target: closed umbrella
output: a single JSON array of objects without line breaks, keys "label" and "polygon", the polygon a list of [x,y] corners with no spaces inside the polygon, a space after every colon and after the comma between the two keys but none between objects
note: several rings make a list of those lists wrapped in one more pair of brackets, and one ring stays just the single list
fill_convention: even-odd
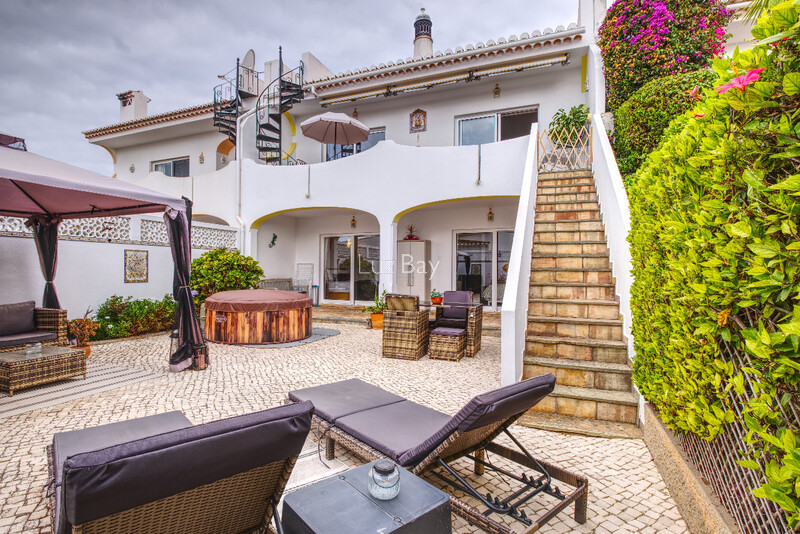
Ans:
[{"label": "closed umbrella", "polygon": [[366,141],[369,136],[369,128],[358,120],[342,113],[328,112],[307,119],[301,123],[301,130],[305,136],[323,143],[337,145],[348,145]]}]

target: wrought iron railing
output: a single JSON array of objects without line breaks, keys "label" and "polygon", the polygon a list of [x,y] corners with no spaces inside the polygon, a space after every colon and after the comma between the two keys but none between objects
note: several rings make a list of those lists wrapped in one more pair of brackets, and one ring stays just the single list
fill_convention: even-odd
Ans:
[{"label": "wrought iron railing", "polygon": [[283,71],[282,48],[279,47],[279,55],[278,64],[279,68],[278,77],[271,81],[258,97],[256,105],[256,146],[259,152],[259,157],[269,164],[278,165],[295,165],[301,163],[283,150],[282,114],[292,108],[293,104],[303,100],[303,87],[304,65],[301,61],[299,66],[286,72]]},{"label": "wrought iron railing", "polygon": [[[794,532],[786,523],[785,516],[780,507],[772,501],[755,497],[751,492],[766,482],[762,474],[755,470],[742,467],[735,462],[746,459],[742,452],[747,449],[745,438],[748,431],[743,424],[743,408],[745,403],[758,395],[751,378],[747,373],[743,373],[745,380],[744,394],[739,395],[732,388],[728,394],[731,407],[736,413],[736,420],[726,426],[724,432],[711,441],[704,440],[693,434],[680,435],[679,440],[694,465],[711,485],[723,504],[731,514],[743,534],[790,534]],[[732,362],[736,372],[743,367],[754,367],[748,354],[739,352],[723,341],[720,346],[720,358],[726,362]],[[773,405],[780,407],[782,418],[796,428],[800,427],[800,407],[790,404],[784,408],[779,398]],[[763,468],[767,458],[763,455],[758,461]]]},{"label": "wrought iron railing", "polygon": [[538,141],[539,165],[539,171],[564,171],[584,169],[590,169],[592,165],[592,135],[591,125],[587,123],[580,128],[554,129],[541,131]]}]

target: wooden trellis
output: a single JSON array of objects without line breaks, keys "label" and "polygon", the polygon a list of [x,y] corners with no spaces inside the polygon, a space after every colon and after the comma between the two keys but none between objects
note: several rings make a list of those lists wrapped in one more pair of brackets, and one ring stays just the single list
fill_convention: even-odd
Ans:
[{"label": "wooden trellis", "polygon": [[592,162],[592,134],[591,127],[588,123],[579,128],[545,130],[541,132],[538,141],[539,171],[563,171],[585,169],[590,169]]}]

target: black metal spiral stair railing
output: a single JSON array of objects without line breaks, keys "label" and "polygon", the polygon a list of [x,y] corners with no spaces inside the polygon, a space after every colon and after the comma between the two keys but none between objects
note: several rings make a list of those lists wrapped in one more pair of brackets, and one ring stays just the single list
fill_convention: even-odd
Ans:
[{"label": "black metal spiral stair railing", "polygon": [[256,145],[261,159],[268,163],[275,165],[285,164],[290,165],[304,163],[290,156],[285,154],[282,148],[282,115],[295,104],[303,100],[303,62],[296,68],[283,73],[282,51],[279,47],[279,76],[269,84],[265,90],[258,96],[256,115],[257,124],[256,137]]}]

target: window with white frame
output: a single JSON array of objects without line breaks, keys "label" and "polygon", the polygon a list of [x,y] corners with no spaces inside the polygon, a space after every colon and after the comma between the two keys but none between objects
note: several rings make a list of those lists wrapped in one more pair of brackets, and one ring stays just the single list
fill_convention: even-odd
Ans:
[{"label": "window with white frame", "polygon": [[153,172],[161,172],[167,176],[176,177],[189,177],[189,157],[183,157],[174,159],[151,162],[151,168]]},{"label": "window with white frame", "polygon": [[477,145],[529,135],[532,124],[538,122],[538,108],[533,108],[491,113],[459,118],[457,120],[457,137],[458,145]]}]

